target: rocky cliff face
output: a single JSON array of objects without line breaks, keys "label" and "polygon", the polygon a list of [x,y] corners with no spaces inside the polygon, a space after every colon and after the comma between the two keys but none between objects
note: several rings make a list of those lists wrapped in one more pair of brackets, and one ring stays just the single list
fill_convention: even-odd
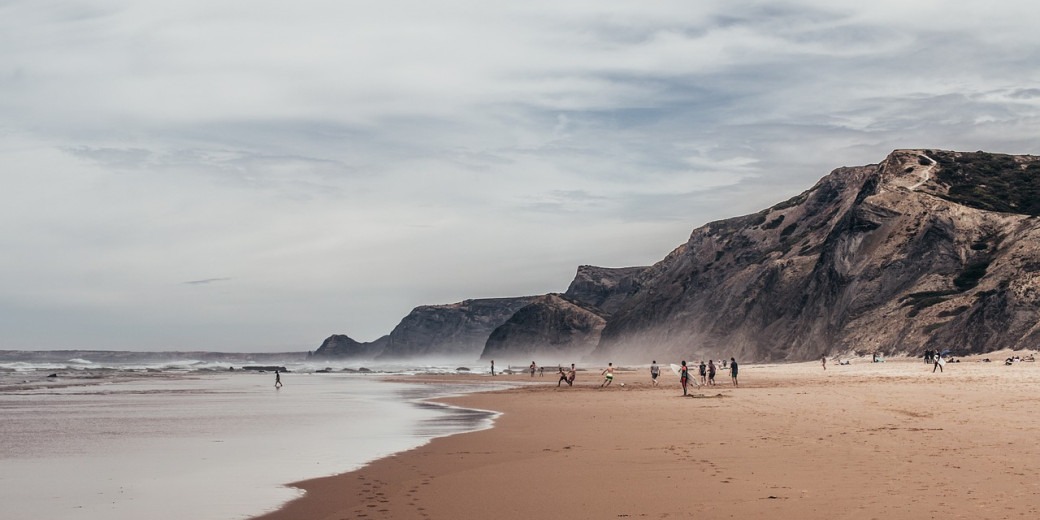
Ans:
[{"label": "rocky cliff face", "polygon": [[313,356],[331,358],[372,359],[383,352],[388,341],[388,336],[384,336],[372,342],[361,343],[345,335],[336,334],[326,338],[322,344],[313,354]]},{"label": "rocky cliff face", "polygon": [[532,302],[535,297],[518,297],[514,298],[475,299],[447,305],[431,305],[417,307],[396,326],[389,336],[386,346],[379,359],[398,359],[420,357],[431,357],[476,359],[481,355],[485,344],[492,331],[507,321],[516,311]]},{"label": "rocky cliff face", "polygon": [[619,310],[626,300],[641,288],[642,278],[647,271],[648,267],[607,268],[584,265],[579,267],[575,276],[565,294],[567,298],[598,309],[604,314],[609,315]]},{"label": "rocky cliff face", "polygon": [[1040,306],[1040,190],[1040,161],[1037,157],[899,149],[878,165],[837,169],[801,195],[756,214],[711,223],[694,231],[688,241],[640,276],[639,288],[621,302],[607,324],[592,358],[644,362],[648,356],[667,359],[732,356],[750,361],[814,359],[821,355],[849,352],[917,353],[927,348],[951,349],[963,353],[1035,346],[1040,339],[1037,317]]},{"label": "rocky cliff face", "polygon": [[538,298],[512,315],[507,321],[492,332],[485,345],[481,359],[497,359],[504,362],[538,359],[543,363],[557,363],[574,362],[589,354],[597,345],[606,321],[599,311],[557,294],[549,294]]}]

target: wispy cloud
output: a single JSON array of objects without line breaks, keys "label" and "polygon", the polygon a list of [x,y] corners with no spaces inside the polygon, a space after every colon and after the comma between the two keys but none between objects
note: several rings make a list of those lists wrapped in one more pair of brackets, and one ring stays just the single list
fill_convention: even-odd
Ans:
[{"label": "wispy cloud", "polygon": [[206,285],[218,282],[230,281],[233,278],[227,277],[221,277],[217,278],[209,278],[182,282],[182,284],[189,285]]}]

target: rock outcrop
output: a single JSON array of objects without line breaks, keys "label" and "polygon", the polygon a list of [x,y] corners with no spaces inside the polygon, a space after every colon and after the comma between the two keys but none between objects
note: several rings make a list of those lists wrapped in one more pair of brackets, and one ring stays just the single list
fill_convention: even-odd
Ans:
[{"label": "rock outcrop", "polygon": [[536,359],[556,363],[579,360],[591,352],[599,342],[600,333],[606,324],[606,320],[598,309],[590,308],[565,296],[550,294],[538,298],[512,315],[505,323],[495,329],[487,340],[481,359],[497,359],[504,362],[521,361]]},{"label": "rock outcrop", "polygon": [[834,353],[879,351],[888,354],[915,354],[931,347],[969,354],[1005,348],[1035,347],[1040,339],[1040,218],[1040,157],[919,150],[897,150],[881,164],[837,169],[800,196],[754,214],[711,223],[693,231],[688,241],[639,276],[639,287],[616,306],[591,357],[604,360],[645,362],[648,356],[660,359],[736,357],[747,361],[806,360]]},{"label": "rock outcrop", "polygon": [[641,288],[642,278],[649,268],[647,267],[607,268],[586,265],[578,266],[577,272],[564,295],[570,299],[598,309],[604,314],[609,315],[619,310],[626,300]]},{"label": "rock outcrop", "polygon": [[475,359],[480,356],[492,331],[507,321],[516,311],[532,302],[535,297],[518,297],[514,298],[474,299],[453,304],[420,306],[412,310],[389,334],[386,345],[379,359],[400,359],[420,357],[459,358]]},{"label": "rock outcrop", "polygon": [[383,352],[388,341],[388,336],[384,336],[372,342],[359,342],[346,335],[336,334],[325,339],[321,346],[312,355],[316,357],[356,359],[373,359]]}]

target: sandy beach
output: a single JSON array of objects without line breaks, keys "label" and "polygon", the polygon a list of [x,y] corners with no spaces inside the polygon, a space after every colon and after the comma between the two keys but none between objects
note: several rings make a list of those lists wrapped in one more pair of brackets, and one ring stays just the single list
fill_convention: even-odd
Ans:
[{"label": "sandy beach", "polygon": [[[1040,364],[1027,362],[1004,366],[1005,352],[949,363],[941,374],[919,360],[898,359],[876,364],[859,358],[849,365],[811,363],[741,366],[739,388],[731,385],[728,372],[720,371],[717,386],[694,388],[686,398],[666,366],[660,387],[652,387],[646,370],[619,371],[612,386],[601,390],[599,372],[581,372],[575,387],[556,387],[556,377],[502,376],[531,385],[451,399],[452,404],[504,412],[492,429],[437,439],[425,446],[380,460],[354,472],[295,484],[307,494],[262,520],[378,519],[687,518],[893,519],[970,518],[974,519],[1037,518],[1040,513],[1040,482],[1037,478],[1040,384]],[[467,378],[478,383],[492,378],[476,376],[444,376],[450,379]]]}]

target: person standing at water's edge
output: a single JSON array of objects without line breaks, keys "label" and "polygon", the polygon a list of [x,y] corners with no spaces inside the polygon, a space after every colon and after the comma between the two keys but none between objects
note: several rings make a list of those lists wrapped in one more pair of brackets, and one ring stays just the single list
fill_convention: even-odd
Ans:
[{"label": "person standing at water's edge", "polygon": [[537,366],[535,362],[533,360],[532,362],[529,368],[530,368],[530,371],[531,377],[534,377],[536,370]]},{"label": "person standing at water's edge", "polygon": [[275,370],[276,379],[275,380],[275,385],[274,385],[276,389],[280,389],[283,385],[280,379],[280,374],[279,370]]},{"label": "person standing at water's edge", "polygon": [[660,374],[660,368],[657,363],[654,359],[650,367],[650,372],[652,380],[652,385],[657,387],[658,383],[658,378]]},{"label": "person standing at water's edge", "polygon": [[689,378],[689,371],[685,360],[682,360],[680,370],[679,368],[680,381],[683,391],[683,395],[686,397]]},{"label": "person standing at water's edge", "polygon": [[491,375],[494,376],[496,375],[495,372],[494,360],[491,360],[490,363],[491,371]]},{"label": "person standing at water's edge", "polygon": [[610,385],[613,379],[614,375],[613,373],[614,369],[612,363],[608,363],[608,367],[601,373],[605,376],[605,379],[601,386],[602,387]]},{"label": "person standing at water's edge", "polygon": [[729,365],[730,367],[732,382],[734,386],[739,386],[738,381],[738,365],[735,358],[731,357]]}]

